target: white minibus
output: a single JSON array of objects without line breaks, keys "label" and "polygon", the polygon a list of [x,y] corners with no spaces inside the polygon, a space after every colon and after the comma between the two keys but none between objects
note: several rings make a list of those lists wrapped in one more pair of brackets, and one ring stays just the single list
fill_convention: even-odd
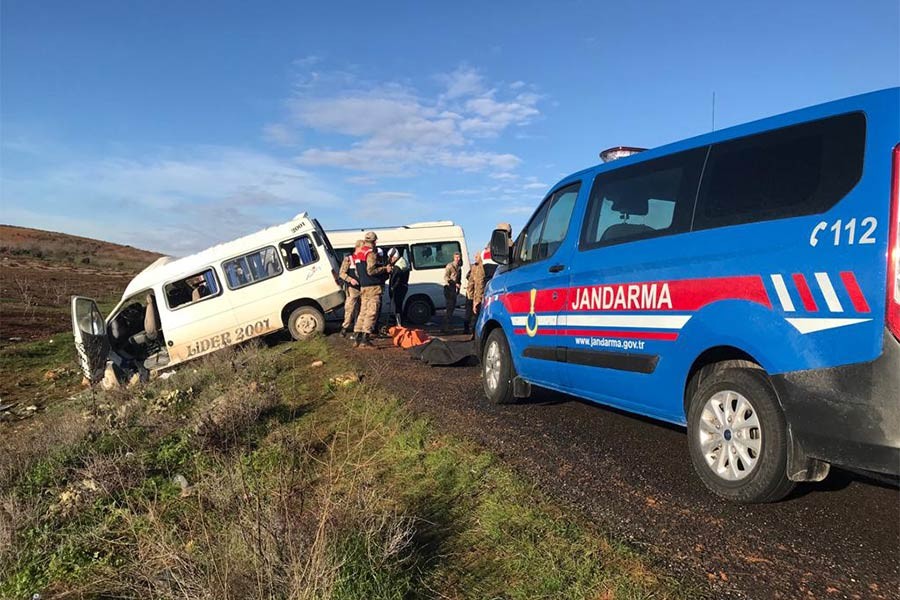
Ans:
[{"label": "white minibus", "polygon": [[[403,307],[398,311],[410,324],[423,325],[439,310],[443,310],[446,304],[443,289],[443,276],[446,265],[452,260],[453,254],[459,252],[462,259],[461,269],[464,277],[470,268],[470,260],[462,227],[450,221],[434,221],[415,223],[398,227],[366,229],[350,229],[329,231],[328,235],[332,242],[339,262],[348,254],[352,254],[355,242],[363,237],[366,231],[374,231],[378,237],[378,246],[386,252],[391,248],[397,248],[410,264],[409,290]],[[386,291],[381,311],[395,310],[389,304]],[[461,309],[465,303],[461,295],[456,304]],[[461,289],[465,292],[465,280]]]},{"label": "white minibus", "polygon": [[342,306],[344,297],[337,280],[338,263],[327,236],[317,221],[302,212],[290,221],[182,258],[161,257],[132,279],[108,319],[104,320],[94,300],[82,297],[72,297],[72,320],[76,346],[84,374],[92,382],[101,379],[109,360],[121,374],[150,371],[171,366],[245,340],[286,328],[296,340],[324,331],[326,314]]}]

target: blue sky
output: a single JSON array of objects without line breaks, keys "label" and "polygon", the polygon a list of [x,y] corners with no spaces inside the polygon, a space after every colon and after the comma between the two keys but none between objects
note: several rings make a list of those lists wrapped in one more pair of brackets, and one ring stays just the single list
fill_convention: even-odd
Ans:
[{"label": "blue sky", "polygon": [[2,0],[0,16],[0,222],[69,232],[181,255],[289,218],[304,209],[319,217],[326,228],[379,226],[448,218],[463,224],[472,250],[484,243],[497,221],[510,221],[518,231],[551,185],[567,174],[595,163],[600,149],[620,144],[652,147],[710,130],[712,93],[716,92],[718,128],[862,92],[900,85],[900,4],[895,0],[758,2],[329,2],[126,2]]}]

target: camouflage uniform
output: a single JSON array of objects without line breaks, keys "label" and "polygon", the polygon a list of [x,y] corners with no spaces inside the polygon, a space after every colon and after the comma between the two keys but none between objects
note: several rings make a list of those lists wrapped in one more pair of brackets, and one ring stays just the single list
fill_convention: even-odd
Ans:
[{"label": "camouflage uniform", "polygon": [[348,255],[343,259],[339,274],[339,279],[345,283],[345,293],[344,316],[343,322],[341,327],[342,333],[348,331],[354,324],[359,313],[360,305],[360,291],[359,282],[356,277],[356,272],[352,260],[352,255]]},{"label": "camouflage uniform", "polygon": [[485,271],[480,256],[473,265],[469,273],[467,281],[467,297],[464,333],[469,333],[471,323],[476,320],[481,308],[481,304],[483,300],[485,285]]},{"label": "camouflage uniform", "polygon": [[371,347],[368,338],[373,332],[380,312],[384,281],[391,270],[388,267],[379,263],[377,254],[374,250],[375,235],[371,232],[366,234],[365,243],[354,256],[354,260],[361,285],[360,292],[361,307],[354,329],[357,336],[357,344],[362,346]]},{"label": "camouflage uniform", "polygon": [[444,275],[444,293],[446,304],[444,324],[443,327],[444,331],[448,330],[456,304],[461,282],[461,269],[454,259],[446,265]]}]

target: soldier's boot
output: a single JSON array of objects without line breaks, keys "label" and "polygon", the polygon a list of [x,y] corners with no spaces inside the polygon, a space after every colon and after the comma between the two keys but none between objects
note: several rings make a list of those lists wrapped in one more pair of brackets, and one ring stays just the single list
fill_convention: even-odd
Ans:
[{"label": "soldier's boot", "polygon": [[360,349],[375,349],[375,346],[371,343],[369,334],[365,333],[361,334],[361,338],[357,347]]},{"label": "soldier's boot", "polygon": [[347,328],[342,327],[339,334],[341,338],[347,338],[349,333]]},{"label": "soldier's boot", "polygon": [[358,332],[354,332],[352,335],[352,347],[356,348],[359,347],[361,338],[363,334]]}]

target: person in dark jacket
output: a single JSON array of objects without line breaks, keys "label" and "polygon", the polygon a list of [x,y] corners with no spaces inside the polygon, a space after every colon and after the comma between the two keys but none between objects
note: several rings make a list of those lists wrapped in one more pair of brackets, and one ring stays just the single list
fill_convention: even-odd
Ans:
[{"label": "person in dark jacket", "polygon": [[390,274],[388,291],[397,326],[401,325],[401,316],[403,309],[403,305],[408,291],[410,271],[408,263],[397,248],[392,248],[388,254],[389,263],[394,267]]}]

